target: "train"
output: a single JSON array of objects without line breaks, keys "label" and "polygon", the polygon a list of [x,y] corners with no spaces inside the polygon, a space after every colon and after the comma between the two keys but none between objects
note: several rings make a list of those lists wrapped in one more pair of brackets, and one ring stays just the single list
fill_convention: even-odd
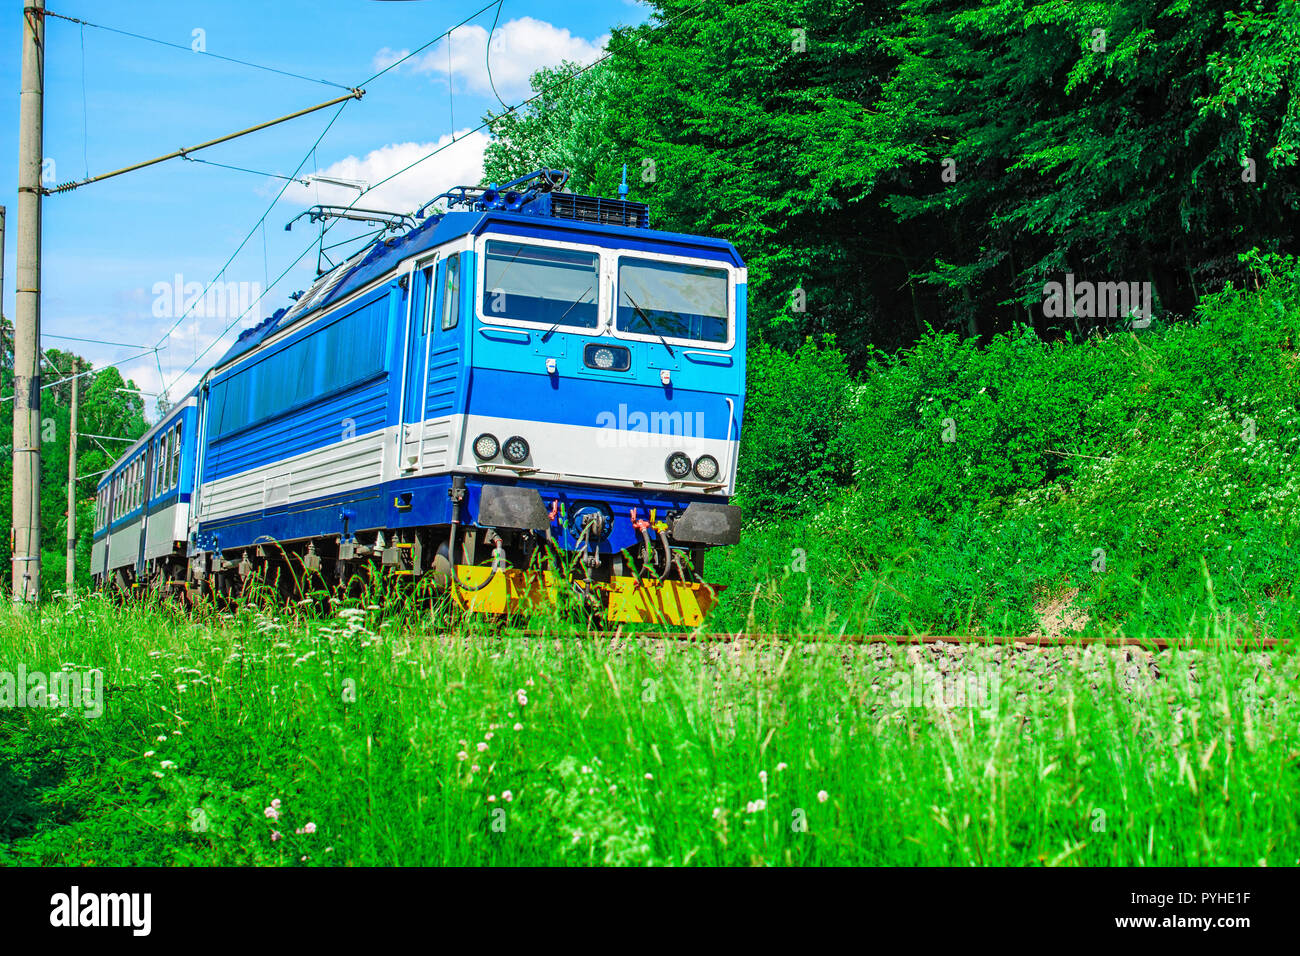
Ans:
[{"label": "train", "polygon": [[627,199],[626,176],[618,200],[567,192],[568,172],[544,168],[500,186],[459,186],[440,195],[409,216],[318,205],[308,212],[314,221],[334,216],[377,221],[380,235],[346,260],[320,273],[313,286],[239,337],[188,393],[123,454],[98,485],[91,571],[97,586],[130,593],[238,595],[253,581],[341,586],[373,572],[422,582],[472,613],[507,614],[539,604],[572,604],[608,622],[698,624],[717,600],[718,588],[703,579],[706,552],[739,540],[741,516],[734,495],[744,407],[747,273],[743,259],[727,240],[653,229],[647,205]]}]

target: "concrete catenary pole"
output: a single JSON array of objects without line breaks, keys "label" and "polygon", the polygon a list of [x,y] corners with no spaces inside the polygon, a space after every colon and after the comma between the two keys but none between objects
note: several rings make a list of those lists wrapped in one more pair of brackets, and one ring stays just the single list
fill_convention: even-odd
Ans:
[{"label": "concrete catenary pole", "polygon": [[78,399],[79,383],[78,364],[74,358],[72,365],[72,387],[68,472],[67,505],[66,589],[68,598],[72,599],[75,592],[76,504],[77,443],[78,439]]},{"label": "concrete catenary pole", "polygon": [[4,347],[4,271],[5,243],[6,207],[0,204],[0,355],[3,355]]},{"label": "concrete catenary pole", "polygon": [[5,234],[6,207],[0,204],[0,328],[3,324],[4,312],[4,268]]},{"label": "concrete catenary pole", "polygon": [[39,366],[41,217],[43,142],[43,87],[45,23],[45,0],[29,0],[23,11],[23,45],[20,87],[18,189],[16,228],[16,272],[14,332],[13,512],[12,578],[14,601],[36,601],[40,595],[40,518],[39,495],[40,465],[40,381]]},{"label": "concrete catenary pole", "polygon": [[[0,357],[4,355],[6,333],[4,311],[4,274],[5,252],[6,207],[0,204]],[[0,388],[3,388],[3,379],[0,377]],[[10,543],[12,553],[12,533]]]}]

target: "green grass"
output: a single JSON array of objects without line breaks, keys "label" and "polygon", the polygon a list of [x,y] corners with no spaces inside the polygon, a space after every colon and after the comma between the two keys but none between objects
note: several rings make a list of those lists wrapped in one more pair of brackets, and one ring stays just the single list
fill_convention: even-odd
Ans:
[{"label": "green grass", "polygon": [[[351,606],[322,617],[249,608],[187,617],[167,608],[115,606],[95,596],[40,614],[6,609],[0,619],[0,670],[99,667],[106,677],[105,714],[96,720],[33,709],[0,709],[0,865],[387,865],[391,864],[866,865],[1295,865],[1300,859],[1300,710],[1295,653],[1226,650],[1222,639],[1239,635],[1231,617],[1192,613],[1181,625],[1204,649],[1150,655],[1140,649],[1031,651],[977,647],[958,652],[875,645],[799,644],[697,645],[438,634],[427,614]],[[986,683],[978,706],[935,707],[933,681],[905,694],[919,666],[953,679]],[[276,821],[264,814],[279,799]]]}]

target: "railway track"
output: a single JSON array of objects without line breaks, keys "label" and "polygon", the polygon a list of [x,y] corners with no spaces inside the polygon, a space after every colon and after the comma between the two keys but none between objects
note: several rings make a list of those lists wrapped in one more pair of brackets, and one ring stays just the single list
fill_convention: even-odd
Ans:
[{"label": "railway track", "polygon": [[[1150,650],[1193,649],[1210,646],[1206,642],[1120,636],[1087,636],[961,635],[903,634],[792,635],[775,633],[716,632],[626,631],[621,628],[607,631],[589,632],[587,637],[600,637],[679,641],[691,643],[780,642],[829,643],[919,645],[953,644],[1034,648],[1046,650],[1074,646],[1100,645],[1110,647],[1134,646]],[[1257,637],[1226,642],[1240,650],[1272,650],[1289,644],[1288,640],[1266,637]],[[540,632],[524,631],[523,637],[547,637],[552,636]]]}]

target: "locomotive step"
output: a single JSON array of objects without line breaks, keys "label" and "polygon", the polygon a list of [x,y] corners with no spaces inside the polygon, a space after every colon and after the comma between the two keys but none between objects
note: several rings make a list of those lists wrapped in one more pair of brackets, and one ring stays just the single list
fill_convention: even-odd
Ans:
[{"label": "locomotive step", "polygon": [[[596,582],[594,586],[604,597],[606,619],[613,623],[656,623],[679,626],[698,626],[714,605],[724,586],[682,581],[663,581],[615,575],[609,582]],[[501,614],[558,605],[560,592],[568,592],[573,581],[551,573],[513,569],[498,570],[494,575],[490,567],[459,565],[455,568],[458,586],[453,585],[452,594],[459,604],[470,613]]]}]

